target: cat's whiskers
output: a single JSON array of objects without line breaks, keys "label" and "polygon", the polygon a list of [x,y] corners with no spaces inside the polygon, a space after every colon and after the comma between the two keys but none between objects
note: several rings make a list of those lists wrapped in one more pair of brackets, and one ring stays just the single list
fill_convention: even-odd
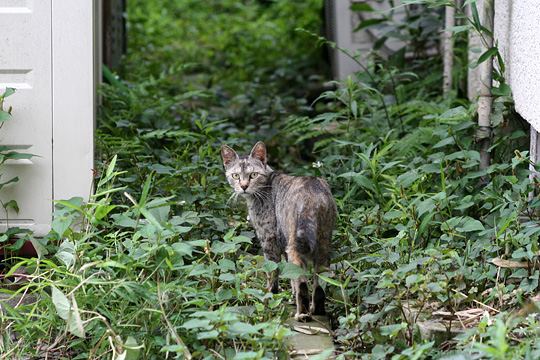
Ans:
[{"label": "cat's whiskers", "polygon": [[266,191],[256,190],[253,194],[256,198],[262,202],[270,201],[271,199],[270,193]]}]

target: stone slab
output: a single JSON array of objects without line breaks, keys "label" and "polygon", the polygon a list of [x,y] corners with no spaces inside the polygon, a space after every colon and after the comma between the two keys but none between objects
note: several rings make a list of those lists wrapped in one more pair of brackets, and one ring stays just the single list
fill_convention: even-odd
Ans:
[{"label": "stone slab", "polygon": [[332,358],[334,354],[335,348],[329,319],[325,316],[313,316],[311,321],[304,322],[295,320],[292,314],[294,314],[294,308],[291,312],[291,317],[287,322],[294,334],[290,339],[291,349],[291,359],[310,359],[318,355],[325,355],[325,358]]}]

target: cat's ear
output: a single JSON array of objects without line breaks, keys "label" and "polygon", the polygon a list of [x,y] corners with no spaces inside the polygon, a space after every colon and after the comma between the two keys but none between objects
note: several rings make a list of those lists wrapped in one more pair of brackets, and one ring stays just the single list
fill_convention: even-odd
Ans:
[{"label": "cat's ear", "polygon": [[238,156],[236,152],[230,147],[224,144],[221,147],[221,154],[224,166],[227,167],[232,164],[232,163],[238,159]]},{"label": "cat's ear", "polygon": [[250,156],[251,157],[260,160],[265,166],[267,162],[267,156],[266,147],[264,143],[260,141],[254,145],[254,146],[251,151]]}]

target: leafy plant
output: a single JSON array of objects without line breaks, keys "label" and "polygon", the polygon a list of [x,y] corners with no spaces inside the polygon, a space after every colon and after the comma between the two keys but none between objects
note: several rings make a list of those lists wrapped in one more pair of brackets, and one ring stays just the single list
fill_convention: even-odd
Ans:
[{"label": "leafy plant", "polygon": [[[4,195],[0,200],[0,206],[2,207],[7,228],[5,232],[0,234],[0,244],[3,244],[2,248],[4,252],[16,251],[22,247],[27,238],[29,231],[21,228],[9,226],[9,219],[12,213],[19,213],[19,205],[15,199],[6,199]],[[19,177],[6,169],[6,165],[11,161],[23,160],[32,158],[34,155],[22,151],[25,149],[15,145],[0,145],[0,193],[5,193],[4,188],[9,185],[12,186],[19,181]],[[5,108],[5,102],[6,98],[14,94],[16,89],[10,88],[6,88],[0,96],[0,131],[7,122],[12,121],[12,107]],[[7,243],[15,238],[18,235],[18,240],[11,244]]]},{"label": "leafy plant", "polygon": [[[529,179],[526,133],[514,119],[510,98],[501,96],[497,108],[498,130],[494,136],[491,167],[479,171],[479,152],[474,137],[474,106],[458,94],[453,98],[441,98],[438,56],[405,61],[403,51],[387,58],[372,56],[363,70],[330,87],[321,85],[325,77],[315,44],[329,44],[318,36],[322,2],[180,1],[163,2],[135,0],[128,3],[129,50],[118,75],[107,71],[97,132],[99,166],[94,194],[88,202],[75,198],[57,202],[51,233],[47,236],[50,258],[13,261],[6,278],[25,268],[27,283],[0,290],[12,298],[29,293],[41,299],[1,308],[0,324],[4,329],[0,351],[13,357],[51,355],[78,358],[150,359],[173,358],[217,358],[258,359],[288,357],[288,289],[275,296],[264,291],[265,274],[280,268],[284,290],[288,279],[299,275],[296,268],[263,260],[241,204],[231,203],[219,159],[219,145],[224,142],[248,149],[255,139],[267,141],[272,167],[296,174],[324,176],[330,183],[339,208],[339,220],[334,236],[332,266],[319,277],[326,290],[339,359],[414,359],[456,356],[480,358],[536,358],[538,353],[536,306],[532,308],[539,285],[537,212],[539,201],[529,201],[529,192],[537,185]],[[437,314],[444,314],[442,335],[432,338],[419,330],[425,322],[438,320]],[[420,18],[398,26],[393,34],[416,34],[422,30]],[[463,321],[459,314],[472,310],[480,313],[453,337]],[[435,22],[441,9],[424,7],[412,15],[429,14]],[[406,46],[430,46],[434,34],[426,34],[421,43]],[[501,261],[517,262],[520,267],[501,267]],[[422,5],[439,6],[446,3],[422,1]],[[360,3],[357,11],[370,11]]]}]

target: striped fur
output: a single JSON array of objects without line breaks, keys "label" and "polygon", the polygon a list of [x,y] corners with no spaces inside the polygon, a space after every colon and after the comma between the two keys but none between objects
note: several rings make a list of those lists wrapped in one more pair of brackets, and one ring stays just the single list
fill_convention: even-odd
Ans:
[{"label": "striped fur", "polygon": [[[335,224],[337,212],[335,202],[326,181],[316,177],[296,177],[273,171],[267,164],[266,149],[264,143],[258,142],[248,156],[240,156],[230,147],[223,145],[221,151],[227,180],[234,190],[236,196],[241,195],[246,199],[250,218],[266,258],[278,263],[284,254],[288,261],[305,269],[309,264],[313,265],[312,295],[310,301],[308,292],[307,279],[303,276],[291,282],[297,306],[296,318],[307,318],[310,314],[324,314],[325,293],[318,283],[317,273],[322,268],[328,266],[330,261],[329,257],[331,237]],[[278,292],[278,274],[276,273],[268,277],[268,291]]]}]

